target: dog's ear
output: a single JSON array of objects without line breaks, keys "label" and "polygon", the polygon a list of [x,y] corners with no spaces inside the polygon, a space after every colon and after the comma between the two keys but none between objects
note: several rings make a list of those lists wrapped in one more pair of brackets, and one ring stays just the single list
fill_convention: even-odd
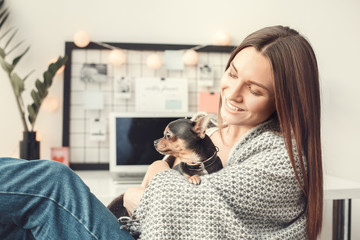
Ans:
[{"label": "dog's ear", "polygon": [[211,118],[212,117],[208,115],[206,116],[201,117],[195,121],[195,125],[193,126],[192,131],[196,133],[197,135],[198,136],[203,139],[204,137],[205,139],[206,130],[208,125]]}]

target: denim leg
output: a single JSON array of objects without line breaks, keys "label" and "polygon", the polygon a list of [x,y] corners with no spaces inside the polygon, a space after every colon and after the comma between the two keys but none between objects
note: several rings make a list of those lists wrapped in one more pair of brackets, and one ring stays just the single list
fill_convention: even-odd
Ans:
[{"label": "denim leg", "polygon": [[34,238],[30,231],[28,231],[20,227],[18,227],[14,225],[4,224],[0,224],[0,239],[3,240],[34,240]]},{"label": "denim leg", "polygon": [[10,239],[7,237],[14,235],[19,234],[25,239],[32,239],[31,235],[36,239],[118,239],[133,239],[131,235],[125,230],[120,230],[120,226],[113,214],[91,193],[89,189],[77,175],[69,168],[63,164],[54,161],[40,160],[35,160],[29,161],[12,158],[0,158],[0,239]]}]

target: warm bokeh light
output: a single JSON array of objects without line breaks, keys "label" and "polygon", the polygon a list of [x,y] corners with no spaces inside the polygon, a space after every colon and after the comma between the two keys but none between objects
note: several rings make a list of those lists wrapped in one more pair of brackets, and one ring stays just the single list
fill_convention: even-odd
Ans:
[{"label": "warm bokeh light", "polygon": [[49,96],[45,98],[43,102],[42,106],[46,112],[54,112],[58,109],[59,105],[59,100],[55,97],[53,96]]},{"label": "warm bokeh light", "polygon": [[39,131],[36,131],[36,140],[40,142],[42,137],[42,136]]},{"label": "warm bokeh light", "polygon": [[152,54],[148,56],[146,62],[147,66],[152,69],[159,69],[162,65],[162,58],[157,54]]},{"label": "warm bokeh light", "polygon": [[115,50],[111,50],[111,52],[109,54],[109,61],[112,65],[116,66],[120,66],[124,64],[126,61],[126,55],[124,51],[120,49],[113,49]]},{"label": "warm bokeh light", "polygon": [[183,55],[183,63],[188,66],[194,66],[198,64],[198,60],[199,60],[198,54],[195,50],[191,49],[187,50],[186,50]]},{"label": "warm bokeh light", "polygon": [[221,31],[220,31],[216,33],[216,37],[215,40],[217,45],[226,46],[230,45],[231,39],[230,40],[230,35],[228,33]]},{"label": "warm bokeh light", "polygon": [[86,31],[80,30],[81,31],[77,31],[74,35],[74,41],[75,45],[81,48],[83,48],[87,46],[90,42],[90,38],[88,33]]}]

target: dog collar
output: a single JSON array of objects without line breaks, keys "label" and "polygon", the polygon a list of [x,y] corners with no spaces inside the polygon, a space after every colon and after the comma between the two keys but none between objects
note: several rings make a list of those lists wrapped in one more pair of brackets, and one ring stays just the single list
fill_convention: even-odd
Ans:
[{"label": "dog collar", "polygon": [[209,158],[202,161],[190,163],[186,163],[186,167],[191,170],[200,170],[204,169],[202,167],[206,168],[214,163],[217,159],[217,153],[219,150],[217,146],[216,149],[213,155]]}]

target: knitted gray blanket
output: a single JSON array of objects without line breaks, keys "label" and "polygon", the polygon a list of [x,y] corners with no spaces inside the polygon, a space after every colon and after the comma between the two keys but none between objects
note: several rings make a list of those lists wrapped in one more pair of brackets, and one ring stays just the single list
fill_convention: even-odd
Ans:
[{"label": "knitted gray blanket", "polygon": [[218,172],[201,177],[201,185],[190,184],[184,176],[174,170],[167,170],[157,175],[148,186],[138,207],[133,216],[139,224],[140,239],[150,240],[157,239],[168,240],[177,239],[182,240],[217,239],[279,239],[283,240],[306,239],[306,230],[307,220],[305,212],[306,200],[294,174],[283,139],[278,133],[279,126],[273,121],[269,121],[250,130],[233,148],[229,156],[226,167]]}]

